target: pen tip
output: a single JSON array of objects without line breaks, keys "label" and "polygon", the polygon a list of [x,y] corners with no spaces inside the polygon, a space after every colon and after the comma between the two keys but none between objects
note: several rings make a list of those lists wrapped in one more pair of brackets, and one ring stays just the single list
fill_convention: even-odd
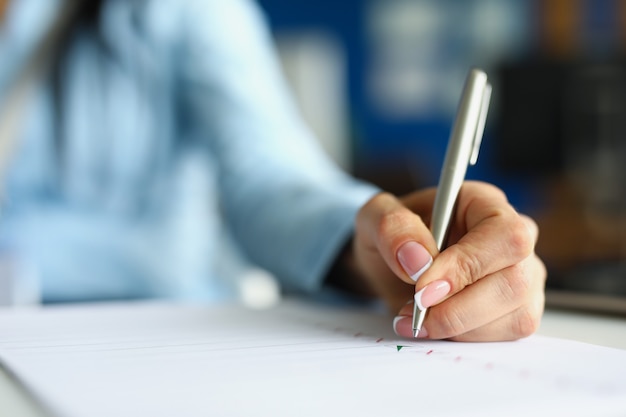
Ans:
[{"label": "pen tip", "polygon": [[417,338],[419,336],[420,330],[421,329],[413,329],[413,334],[414,338]]}]

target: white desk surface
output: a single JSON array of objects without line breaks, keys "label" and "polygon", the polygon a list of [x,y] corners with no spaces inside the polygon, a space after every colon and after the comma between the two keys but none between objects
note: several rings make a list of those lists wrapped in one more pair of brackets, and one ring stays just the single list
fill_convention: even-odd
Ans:
[{"label": "white desk surface", "polygon": [[[603,315],[596,315],[578,312],[555,310],[547,310],[542,321],[538,334],[574,340],[626,350],[626,317],[619,317]],[[0,415],[16,417],[45,417],[45,415],[11,378],[4,369],[0,368]]]}]

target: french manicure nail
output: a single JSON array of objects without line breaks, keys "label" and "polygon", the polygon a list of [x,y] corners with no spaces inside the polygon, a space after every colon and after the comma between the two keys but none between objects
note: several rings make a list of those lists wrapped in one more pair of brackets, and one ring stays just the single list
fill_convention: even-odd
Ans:
[{"label": "french manicure nail", "polygon": [[401,246],[397,254],[398,260],[405,272],[409,275],[412,280],[416,282],[423,273],[431,266],[433,259],[429,252],[420,244],[415,241],[409,241]]},{"label": "french manicure nail", "polygon": [[[407,316],[396,316],[393,321],[393,329],[396,335],[409,338],[413,338],[413,334],[412,323],[411,317]],[[428,332],[425,327],[422,327],[418,336],[420,338],[428,338]]]},{"label": "french manicure nail", "polygon": [[439,280],[430,283],[419,291],[414,295],[414,299],[419,309],[423,310],[437,303],[443,299],[450,292],[451,286],[447,281],[443,280]]},{"label": "french manicure nail", "polygon": [[411,318],[407,316],[396,316],[393,321],[393,329],[396,335],[408,337],[412,333],[411,326]]},{"label": "french manicure nail", "polygon": [[395,316],[393,320],[393,329],[396,334],[398,333],[397,328],[398,322],[403,319],[407,317],[403,316]]}]

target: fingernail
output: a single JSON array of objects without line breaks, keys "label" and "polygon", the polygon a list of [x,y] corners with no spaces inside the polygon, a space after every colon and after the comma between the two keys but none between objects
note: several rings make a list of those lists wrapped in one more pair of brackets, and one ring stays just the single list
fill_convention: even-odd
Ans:
[{"label": "fingernail", "polygon": [[410,337],[412,336],[412,321],[410,317],[406,316],[396,316],[393,321],[393,329],[397,336]]},{"label": "fingernail", "polygon": [[[411,317],[405,316],[396,316],[393,321],[393,329],[396,335],[409,338],[413,338],[412,321]],[[425,327],[422,327],[418,336],[420,338],[428,338],[428,333]]]},{"label": "fingernail", "polygon": [[450,292],[451,286],[447,281],[443,280],[439,280],[431,283],[426,286],[419,291],[414,295],[414,299],[419,309],[423,310],[437,303],[443,299]]},{"label": "fingernail", "polygon": [[398,260],[406,273],[410,276],[413,281],[417,281],[422,274],[429,268],[433,261],[433,259],[429,252],[420,244],[415,241],[409,241],[401,246],[397,254]]}]

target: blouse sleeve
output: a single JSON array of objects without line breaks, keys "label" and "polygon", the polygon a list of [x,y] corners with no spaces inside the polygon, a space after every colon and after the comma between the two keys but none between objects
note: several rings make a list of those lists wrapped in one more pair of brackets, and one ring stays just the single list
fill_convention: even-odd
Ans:
[{"label": "blouse sleeve", "polygon": [[285,85],[262,13],[253,3],[245,0],[188,0],[183,14],[184,30],[180,77],[185,124],[210,147],[216,159],[219,171],[220,202],[225,219],[242,249],[253,262],[275,274],[287,290],[313,290],[319,287],[334,258],[351,233],[356,212],[377,191],[375,187],[355,180],[332,163],[300,117]]}]

